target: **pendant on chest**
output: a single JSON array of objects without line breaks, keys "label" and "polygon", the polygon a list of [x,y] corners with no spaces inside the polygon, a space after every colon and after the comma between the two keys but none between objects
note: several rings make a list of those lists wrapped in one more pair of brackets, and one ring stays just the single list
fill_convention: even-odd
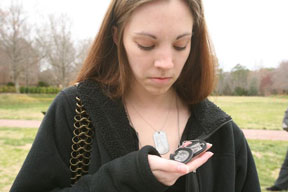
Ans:
[{"label": "pendant on chest", "polygon": [[169,152],[169,145],[166,133],[163,131],[156,131],[153,136],[155,147],[160,154],[163,155]]}]

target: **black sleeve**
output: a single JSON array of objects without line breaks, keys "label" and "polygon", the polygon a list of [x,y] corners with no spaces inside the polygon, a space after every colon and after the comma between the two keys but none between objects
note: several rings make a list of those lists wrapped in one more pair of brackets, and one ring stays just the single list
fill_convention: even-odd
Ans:
[{"label": "black sleeve", "polygon": [[152,146],[147,146],[138,151],[132,152],[126,155],[111,161],[103,165],[93,174],[85,175],[75,184],[71,187],[70,180],[69,158],[71,151],[71,145],[74,111],[74,105],[70,102],[66,93],[60,92],[57,96],[49,108],[41,124],[31,149],[26,159],[11,188],[10,192],[43,192],[47,191],[54,192],[85,192],[89,191],[98,192],[108,191],[115,192],[155,191],[156,192],[164,191],[168,188],[156,180],[149,166],[148,159],[148,154],[160,155]]},{"label": "black sleeve", "polygon": [[236,172],[235,187],[235,191],[238,192],[259,192],[261,191],[257,171],[253,157],[253,156],[250,149],[246,139],[243,133],[240,129],[236,124],[234,124],[235,130],[234,128],[234,132],[236,151]]}]

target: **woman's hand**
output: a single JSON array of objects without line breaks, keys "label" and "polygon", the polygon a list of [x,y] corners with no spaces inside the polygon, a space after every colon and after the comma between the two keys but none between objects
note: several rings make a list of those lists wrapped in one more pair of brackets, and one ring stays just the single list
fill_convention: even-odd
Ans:
[{"label": "woman's hand", "polygon": [[[199,167],[205,163],[213,154],[214,153],[210,152],[205,151],[199,155],[191,160],[190,162],[186,164],[182,163],[172,160],[168,160],[155,155],[148,155],[148,161],[152,172],[159,182],[165,185],[170,186],[174,184],[179,177],[189,173],[190,172],[194,171]],[[207,147],[207,151],[212,145],[207,143]]]}]

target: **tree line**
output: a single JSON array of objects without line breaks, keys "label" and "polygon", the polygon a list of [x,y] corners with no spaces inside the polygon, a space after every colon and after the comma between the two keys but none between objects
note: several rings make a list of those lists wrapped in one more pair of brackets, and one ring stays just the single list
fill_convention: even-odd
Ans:
[{"label": "tree line", "polygon": [[[40,26],[33,26],[29,23],[22,6],[12,3],[8,9],[0,9],[0,85],[13,84],[18,92],[20,91],[20,86],[27,86],[43,84],[50,85],[62,88],[67,86],[76,76],[92,42],[91,39],[73,40],[71,32],[71,20],[66,16],[62,16],[56,17],[52,15],[48,16],[46,22]],[[288,94],[288,61],[282,61],[277,68],[263,68],[253,71],[238,63],[230,72],[225,72],[221,69],[217,69],[217,75],[218,79],[214,94],[219,95],[257,95]]]},{"label": "tree line", "polygon": [[282,61],[277,68],[261,68],[257,70],[249,70],[244,65],[238,64],[229,72],[225,72],[221,69],[217,69],[218,82],[214,93],[218,95],[227,95],[252,96],[263,95],[288,94],[288,61]]},{"label": "tree line", "polygon": [[13,83],[15,86],[18,93],[20,90],[20,85],[23,86],[36,85],[40,82],[45,82],[46,84],[53,85],[60,87],[66,87],[75,77],[92,41],[91,39],[77,40],[72,40],[71,27],[71,20],[66,16],[60,16],[56,17],[52,15],[48,16],[46,22],[40,26],[33,26],[29,24],[22,6],[17,4],[11,4],[9,8],[6,10],[0,8],[0,84]]}]

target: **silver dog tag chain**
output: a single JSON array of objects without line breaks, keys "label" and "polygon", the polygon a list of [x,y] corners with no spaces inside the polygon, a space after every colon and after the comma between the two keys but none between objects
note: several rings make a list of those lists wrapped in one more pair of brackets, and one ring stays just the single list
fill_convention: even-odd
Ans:
[{"label": "silver dog tag chain", "polygon": [[[165,126],[170,112],[171,111],[170,109],[167,113],[166,118],[163,124],[162,129],[157,130],[153,127],[151,123],[144,118],[141,113],[139,113],[135,106],[131,103],[131,105],[134,110],[139,116],[144,121],[155,131],[153,135],[154,144],[156,149],[159,153],[161,155],[163,155],[169,152],[169,144],[168,139],[166,133],[162,130]],[[179,141],[180,143],[180,139],[179,116],[179,112],[177,100],[177,97],[175,97],[175,101],[177,110],[177,116],[178,134]],[[128,115],[128,118],[131,125],[134,128],[133,123],[130,118],[125,105],[125,109]],[[172,102],[171,103],[172,105]]]}]

